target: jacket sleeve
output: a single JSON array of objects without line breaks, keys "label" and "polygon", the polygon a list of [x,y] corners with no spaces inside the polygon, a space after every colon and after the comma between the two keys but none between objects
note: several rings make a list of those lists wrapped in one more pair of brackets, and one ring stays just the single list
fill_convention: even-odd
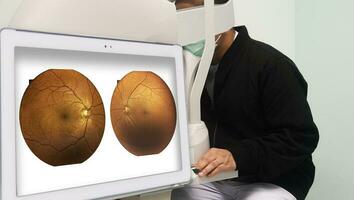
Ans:
[{"label": "jacket sleeve", "polygon": [[246,139],[236,142],[229,148],[235,159],[240,177],[245,176],[255,176],[259,179],[265,181],[270,181],[275,179],[281,175],[290,171],[300,165],[304,160],[309,158],[316,147],[319,139],[318,129],[314,123],[308,103],[306,99],[307,93],[307,84],[293,62],[284,58],[279,58],[274,60],[271,65],[265,67],[259,80],[261,106],[266,124],[269,128],[266,132],[264,137]]}]

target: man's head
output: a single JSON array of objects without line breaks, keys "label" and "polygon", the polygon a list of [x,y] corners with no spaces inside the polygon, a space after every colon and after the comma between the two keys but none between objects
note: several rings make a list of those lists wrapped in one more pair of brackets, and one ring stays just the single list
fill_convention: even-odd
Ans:
[{"label": "man's head", "polygon": [[[228,48],[229,48],[231,44],[230,43],[232,35],[235,34],[230,30],[223,33],[219,34],[215,36],[215,40],[218,40],[216,44],[216,46],[213,57],[212,64],[218,64],[221,59],[226,52]],[[193,7],[200,6],[204,5],[204,0],[176,0],[175,3],[177,10],[180,9],[190,8]],[[229,0],[214,0],[216,4],[220,4],[225,3]]]}]

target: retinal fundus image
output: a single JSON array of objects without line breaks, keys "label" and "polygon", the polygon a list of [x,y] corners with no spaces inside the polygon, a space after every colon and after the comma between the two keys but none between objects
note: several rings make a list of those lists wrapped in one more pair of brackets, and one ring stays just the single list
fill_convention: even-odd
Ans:
[{"label": "retinal fundus image", "polygon": [[157,154],[163,151],[172,139],[175,130],[176,122],[176,106],[171,92],[169,88],[163,80],[159,76],[152,72],[138,71],[133,71],[124,76],[123,79],[118,82],[113,95],[111,103],[111,121],[115,134],[124,148],[134,155],[139,156]]},{"label": "retinal fundus image", "polygon": [[31,150],[39,159],[52,166],[56,166],[81,163],[88,159],[95,151],[99,145],[103,136],[105,125],[105,115],[103,103],[99,93],[90,80],[80,73],[74,70],[50,69],[38,75],[34,80],[30,80],[27,88],[22,98],[20,109],[20,124],[23,136],[27,144]]}]

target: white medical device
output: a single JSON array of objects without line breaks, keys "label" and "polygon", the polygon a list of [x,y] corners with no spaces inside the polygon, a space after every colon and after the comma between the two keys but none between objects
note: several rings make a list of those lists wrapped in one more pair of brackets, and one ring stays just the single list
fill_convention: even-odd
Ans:
[{"label": "white medical device", "polygon": [[[209,148],[208,132],[200,116],[200,98],[215,47],[214,36],[234,26],[234,8],[232,0],[220,5],[214,5],[213,0],[204,0],[204,6],[176,11],[174,4],[166,0],[63,0],[5,0],[0,3],[0,12],[4,16],[0,20],[1,36],[1,167],[1,199],[18,200],[47,199],[111,199],[141,194],[143,199],[169,199],[168,193],[150,194],[146,193],[168,190],[188,183],[192,184],[219,180],[236,177],[238,172],[223,173],[211,179],[205,178],[201,179],[192,172],[189,164],[196,162]],[[105,181],[92,181],[90,185],[84,184],[54,189],[20,195],[18,167],[18,137],[15,126],[16,114],[15,110],[16,74],[15,62],[17,53],[23,57],[29,52],[37,52],[36,56],[45,54],[37,49],[48,49],[64,55],[68,51],[101,53],[119,56],[125,54],[134,55],[138,57],[152,57],[167,61],[171,79],[176,79],[174,98],[178,99],[179,127],[179,134],[173,139],[179,139],[181,143],[175,142],[180,155],[180,168],[172,167],[160,173],[146,172],[146,175],[134,176]],[[201,40],[206,39],[206,45],[201,59],[195,57],[185,51],[183,63],[181,46]],[[184,103],[187,107],[187,113],[183,112]],[[184,79],[185,88],[180,87]],[[188,119],[188,136],[186,136]],[[56,54],[50,54],[48,58]],[[88,56],[83,53],[82,57]],[[149,60],[153,63],[159,62]]]}]

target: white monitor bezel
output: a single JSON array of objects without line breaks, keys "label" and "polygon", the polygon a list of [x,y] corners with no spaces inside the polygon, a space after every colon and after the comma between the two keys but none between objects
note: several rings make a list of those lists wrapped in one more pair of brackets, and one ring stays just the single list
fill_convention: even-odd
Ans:
[{"label": "white monitor bezel", "polygon": [[[0,34],[1,38],[0,42],[1,78],[1,199],[12,200],[33,200],[37,199],[46,200],[60,200],[65,199],[69,200],[90,199],[108,199],[121,197],[175,187],[190,182],[190,162],[189,153],[188,130],[184,83],[183,61],[182,48],[178,45],[169,45],[105,39],[52,34],[23,31],[8,29],[3,29]],[[182,168],[180,171],[116,181],[54,191],[24,196],[17,196],[16,171],[16,160],[15,115],[16,111],[15,106],[15,77],[14,73],[15,65],[15,47],[27,47],[66,50],[86,51],[90,52],[113,53],[148,56],[154,56],[175,58],[177,87],[177,98],[179,117],[181,153],[181,164]]]}]

